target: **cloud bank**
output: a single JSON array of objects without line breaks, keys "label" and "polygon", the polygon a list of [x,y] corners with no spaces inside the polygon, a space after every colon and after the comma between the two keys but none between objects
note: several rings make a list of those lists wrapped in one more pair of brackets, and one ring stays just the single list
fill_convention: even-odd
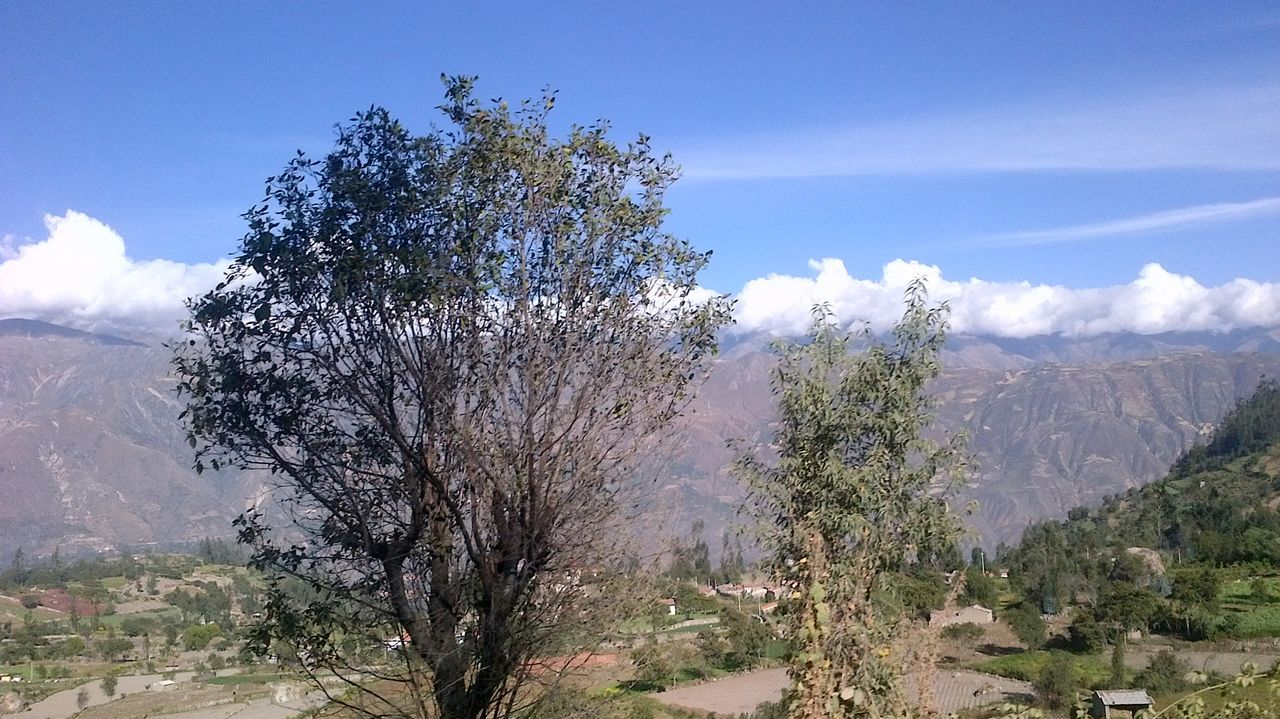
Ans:
[{"label": "cloud bank", "polygon": [[164,260],[137,261],[127,256],[124,239],[107,225],[84,214],[70,210],[61,216],[47,215],[44,220],[48,235],[43,241],[20,244],[8,236],[0,244],[0,317],[34,318],[90,330],[171,334],[178,332],[178,323],[185,313],[184,299],[211,288],[221,279],[229,262],[186,264]]},{"label": "cloud bank", "polygon": [[814,304],[827,303],[839,319],[848,322],[866,321],[876,330],[886,329],[901,315],[903,293],[913,278],[925,278],[931,300],[950,303],[952,327],[955,332],[1019,338],[1057,333],[1075,337],[1117,332],[1149,334],[1171,331],[1231,330],[1240,328],[1280,326],[1280,284],[1239,278],[1215,287],[1205,287],[1191,277],[1172,273],[1154,263],[1146,265],[1131,283],[1103,288],[1077,289],[1024,282],[992,282],[974,278],[963,282],[946,279],[938,267],[899,259],[885,265],[878,280],[852,277],[841,260],[829,258],[809,263],[815,274],[807,277],[771,275],[748,282],[739,295],[737,311],[738,331],[761,331],[776,335],[795,335],[807,329]]},{"label": "cloud bank", "polygon": [[[1228,330],[1253,327],[1280,327],[1280,283],[1238,279],[1209,288],[1189,276],[1174,274],[1155,264],[1146,265],[1132,282],[1111,287],[1078,289],[1024,282],[995,282],[974,278],[958,282],[944,277],[939,267],[898,259],[885,265],[878,278],[855,278],[838,258],[810,262],[811,276],[770,275],[749,281],[737,295],[735,331],[793,335],[807,330],[813,305],[826,302],[843,322],[869,322],[874,329],[883,330],[901,315],[903,292],[916,276],[926,279],[931,299],[951,303],[953,331],[1017,338],[1056,333],[1079,337],[1114,332],[1158,333],[1168,331]],[[221,280],[229,262],[186,264],[162,260],[137,261],[127,255],[124,239],[107,225],[82,213],[70,211],[61,216],[46,216],[47,239],[18,245],[11,237],[0,241],[0,316],[36,318],[83,329],[170,335],[186,312],[184,299],[208,290]]]}]

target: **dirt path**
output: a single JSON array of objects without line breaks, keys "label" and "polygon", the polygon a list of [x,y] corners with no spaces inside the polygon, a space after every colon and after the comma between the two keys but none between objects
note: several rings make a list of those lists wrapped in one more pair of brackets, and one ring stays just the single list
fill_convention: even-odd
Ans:
[{"label": "dirt path", "polygon": [[[785,669],[770,669],[727,677],[717,681],[674,689],[654,695],[656,699],[670,705],[720,714],[734,714],[752,712],[760,703],[778,700],[788,681]],[[934,673],[933,692],[937,709],[944,714],[1016,697],[1024,699],[1032,694],[1032,688],[1026,683],[971,671],[938,670]]]},{"label": "dirt path", "polygon": [[226,704],[178,713],[156,715],[151,719],[288,719],[299,713],[303,709],[275,704],[269,699],[261,699],[244,703]]},{"label": "dirt path", "polygon": [[[1239,673],[1243,664],[1251,663],[1260,671],[1267,672],[1275,661],[1280,661],[1280,655],[1267,653],[1224,651],[1219,652],[1199,650],[1173,649],[1174,653],[1194,671],[1212,671],[1231,676]],[[1159,651],[1168,647],[1138,647],[1130,646],[1125,662],[1130,666],[1141,669],[1146,667],[1152,657]]]},{"label": "dirt path", "polygon": [[[77,704],[77,696],[81,688],[87,689],[89,700],[89,707],[107,703],[122,694],[131,694],[144,691],[151,685],[166,678],[160,674],[149,675],[121,676],[117,680],[116,697],[108,697],[101,691],[101,681],[96,679],[76,687],[59,692],[31,705],[28,711],[21,713],[22,719],[67,719],[78,712],[80,708]],[[191,672],[185,672],[175,675],[175,682],[187,682],[195,675]]]}]

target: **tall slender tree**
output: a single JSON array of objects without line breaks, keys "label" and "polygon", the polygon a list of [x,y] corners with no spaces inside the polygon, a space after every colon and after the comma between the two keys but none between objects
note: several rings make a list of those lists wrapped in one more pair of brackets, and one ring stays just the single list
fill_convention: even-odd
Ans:
[{"label": "tall slender tree", "polygon": [[939,373],[938,355],[944,340],[946,307],[929,307],[922,283],[914,283],[907,294],[905,314],[887,341],[877,341],[867,333],[845,334],[830,314],[818,309],[813,329],[806,343],[780,345],[781,360],[772,377],[781,417],[772,443],[777,456],[768,460],[749,452],[737,464],[738,473],[754,487],[774,574],[792,591],[789,616],[793,659],[790,671],[793,683],[789,716],[799,718],[914,716],[918,710],[904,696],[901,678],[906,658],[902,639],[904,617],[882,615],[872,593],[886,589],[887,573],[919,559],[917,549],[934,546],[954,534],[957,527],[940,494],[963,468],[958,439],[940,446],[923,438],[931,419],[926,383]]}]

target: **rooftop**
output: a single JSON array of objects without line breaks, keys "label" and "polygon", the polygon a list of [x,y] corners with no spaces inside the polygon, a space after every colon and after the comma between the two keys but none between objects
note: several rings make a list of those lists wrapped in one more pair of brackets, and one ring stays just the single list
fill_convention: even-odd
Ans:
[{"label": "rooftop", "polygon": [[1123,706],[1146,705],[1152,704],[1152,700],[1145,690],[1138,689],[1130,690],[1099,690],[1094,693],[1105,706]]}]

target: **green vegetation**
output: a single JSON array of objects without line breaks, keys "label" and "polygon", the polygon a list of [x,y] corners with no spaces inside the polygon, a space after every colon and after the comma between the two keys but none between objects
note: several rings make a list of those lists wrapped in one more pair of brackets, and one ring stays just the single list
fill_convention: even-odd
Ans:
[{"label": "green vegetation", "polygon": [[1046,522],[1027,528],[1021,544],[998,559],[1009,567],[1013,587],[1023,606],[1055,614],[1076,603],[1071,642],[1096,647],[1100,638],[1090,623],[1094,622],[1109,636],[1134,629],[1166,632],[1188,640],[1280,636],[1280,606],[1274,604],[1275,580],[1265,577],[1280,568],[1280,445],[1280,388],[1272,381],[1263,381],[1255,393],[1228,414],[1209,442],[1180,458],[1165,480],[1108,500],[1099,509],[1074,509],[1065,522]]},{"label": "green vegetation", "polygon": [[973,669],[997,675],[1034,683],[1038,681],[1042,673],[1052,662],[1065,663],[1077,687],[1098,687],[1105,684],[1111,672],[1108,660],[1101,655],[1085,654],[1077,654],[1056,650],[1032,650],[982,661],[973,665]]},{"label": "green vegetation", "polygon": [[[84,558],[66,564],[57,556],[35,560],[19,554],[4,575],[6,587],[16,598],[0,601],[0,674],[19,675],[24,681],[3,685],[6,691],[16,691],[24,701],[35,701],[93,679],[106,691],[113,690],[119,675],[156,672],[157,668],[173,663],[185,669],[216,668],[247,662],[240,633],[253,621],[251,613],[260,609],[261,582],[245,567],[206,565],[204,556],[158,555]],[[32,597],[40,602],[35,609],[22,609],[17,597]],[[197,658],[184,652],[216,646],[218,651]],[[169,600],[186,606],[165,605],[158,587],[164,586]],[[194,623],[206,615],[211,621],[206,624]],[[184,610],[195,620],[182,622]],[[5,613],[9,606],[22,614]]]},{"label": "green vegetation", "polygon": [[204,680],[205,684],[228,686],[260,684],[267,684],[280,681],[290,675],[277,672],[271,673],[244,673],[221,676],[217,676]]},{"label": "green vegetation", "polygon": [[788,711],[794,719],[875,716],[912,716],[915,704],[905,698],[901,677],[906,669],[890,647],[902,637],[909,611],[892,612],[893,598],[914,585],[901,577],[927,571],[936,574],[958,554],[952,541],[956,524],[936,490],[962,472],[957,444],[936,445],[923,437],[931,421],[931,401],[924,388],[939,372],[938,354],[944,341],[946,309],[928,306],[922,284],[915,282],[907,292],[905,314],[884,343],[845,333],[828,314],[816,309],[813,329],[803,344],[779,343],[782,358],[772,376],[780,417],[772,443],[777,455],[766,460],[747,453],[735,467],[756,493],[772,573],[797,590],[786,618],[795,688]]},{"label": "green vegetation", "polygon": [[983,629],[974,623],[965,623],[955,624],[944,627],[941,633],[943,637],[953,640],[965,642],[973,642],[981,638],[984,634]]},{"label": "green vegetation", "polygon": [[183,630],[182,639],[185,648],[189,651],[198,651],[206,649],[214,638],[222,634],[221,628],[215,624],[206,624],[202,625],[190,625]]},{"label": "green vegetation", "polygon": [[[1042,706],[1052,710],[1063,708],[1076,688],[1138,686],[1152,691],[1165,704],[1189,691],[1189,667],[1176,651],[1159,651],[1144,670],[1131,677],[1125,666],[1126,636],[1133,630],[1162,632],[1186,640],[1280,636],[1280,449],[1280,388],[1269,379],[1230,412],[1206,444],[1189,450],[1160,482],[1107,499],[1100,508],[1071,510],[1066,521],[1041,523],[1028,528],[1019,547],[1002,550],[995,561],[1008,567],[1015,603],[1002,614],[1028,646],[1069,646],[1076,654],[1036,650],[979,662],[977,669],[1034,682]],[[1169,716],[1271,717],[1272,697],[1254,706],[1234,700],[1211,699],[1206,693],[1166,711]],[[1044,637],[1038,614],[1071,611],[1064,637]],[[1234,688],[1248,693],[1252,679],[1245,678],[1237,685],[1213,686],[1213,692]]]}]

